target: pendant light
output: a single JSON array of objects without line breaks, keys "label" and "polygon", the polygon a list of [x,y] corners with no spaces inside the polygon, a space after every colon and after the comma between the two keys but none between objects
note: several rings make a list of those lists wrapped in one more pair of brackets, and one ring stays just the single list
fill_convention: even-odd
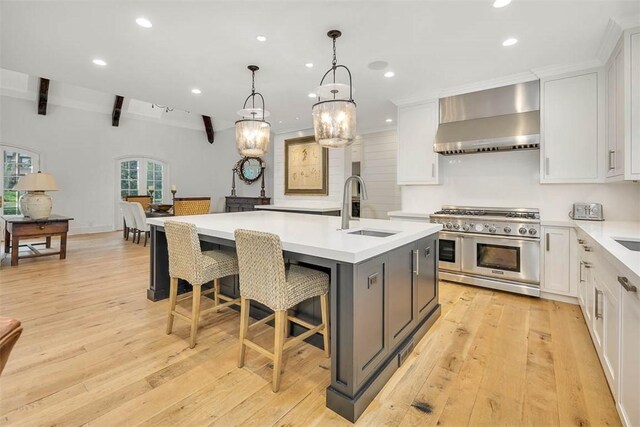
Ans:
[{"label": "pendant light", "polygon": [[[251,94],[246,98],[242,109],[237,112],[243,118],[235,122],[236,136],[236,144],[238,152],[243,156],[248,157],[260,157],[268,152],[270,140],[270,123],[264,119],[270,115],[265,109],[264,97],[259,93],[255,91],[255,72],[259,70],[259,66],[249,64],[248,68],[252,73],[252,83]],[[256,97],[260,98],[261,104],[260,108],[256,108]],[[247,108],[248,101],[251,100],[251,106]]]},{"label": "pendant light", "polygon": [[[337,30],[331,30],[326,35],[333,40],[333,55],[332,66],[324,75],[316,92],[318,96],[318,102],[313,105],[312,112],[315,137],[317,143],[323,146],[332,148],[349,146],[354,142],[356,134],[356,104],[353,99],[353,93],[351,72],[346,66],[337,64],[336,53],[336,39],[341,36],[341,32]],[[345,69],[349,77],[349,85],[336,83],[336,71],[340,68]],[[324,85],[325,79],[330,73],[333,81]],[[329,98],[322,101],[321,98]]]}]

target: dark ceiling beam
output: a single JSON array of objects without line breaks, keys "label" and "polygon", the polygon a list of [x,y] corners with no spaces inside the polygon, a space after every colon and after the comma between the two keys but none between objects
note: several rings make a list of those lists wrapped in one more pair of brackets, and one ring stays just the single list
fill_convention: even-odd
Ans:
[{"label": "dark ceiling beam", "polygon": [[46,115],[47,110],[48,94],[50,80],[45,78],[40,78],[39,92],[38,105],[38,115]]},{"label": "dark ceiling beam", "polygon": [[115,98],[112,115],[112,126],[117,127],[119,126],[119,122],[121,114],[122,105],[123,105],[124,98],[125,97],[116,95]]},{"label": "dark ceiling beam", "polygon": [[213,144],[214,140],[214,131],[211,118],[212,117],[203,115],[204,116],[202,116],[207,136],[209,143]]}]

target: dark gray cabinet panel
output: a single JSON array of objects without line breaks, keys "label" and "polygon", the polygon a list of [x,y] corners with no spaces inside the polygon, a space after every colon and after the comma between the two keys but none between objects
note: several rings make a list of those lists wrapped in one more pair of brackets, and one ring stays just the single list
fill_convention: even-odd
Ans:
[{"label": "dark gray cabinet panel", "polygon": [[416,294],[416,313],[419,320],[429,313],[437,301],[436,295],[437,291],[437,277],[436,258],[437,252],[436,250],[437,238],[432,237],[429,237],[418,240],[417,245],[416,252],[414,256],[414,287]]},{"label": "dark gray cabinet panel", "polygon": [[356,301],[354,316],[354,330],[359,332],[354,336],[355,360],[355,378],[356,386],[360,385],[384,357],[387,349],[387,338],[385,332],[385,297],[386,289],[385,266],[386,257],[376,257],[357,266],[357,274],[355,282],[355,297]]},{"label": "dark gray cabinet panel", "polygon": [[388,322],[389,326],[388,337],[391,349],[401,341],[411,329],[415,317],[414,312],[414,295],[412,277],[412,267],[415,244],[410,244],[397,249],[389,253],[388,272]]}]

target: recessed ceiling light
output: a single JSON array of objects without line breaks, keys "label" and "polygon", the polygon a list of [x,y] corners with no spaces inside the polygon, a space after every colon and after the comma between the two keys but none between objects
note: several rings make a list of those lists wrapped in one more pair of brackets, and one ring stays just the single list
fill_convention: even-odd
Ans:
[{"label": "recessed ceiling light", "polygon": [[194,88],[191,90],[192,94],[200,94],[202,93],[200,89],[196,88]]},{"label": "recessed ceiling light", "polygon": [[493,4],[493,7],[496,8],[500,8],[506,6],[511,3],[511,0],[495,0]]},{"label": "recessed ceiling light", "polygon": [[506,46],[510,46],[514,45],[519,41],[515,38],[509,38],[504,41],[503,41],[502,45],[506,47]]},{"label": "recessed ceiling light", "polygon": [[389,65],[388,62],[379,60],[378,61],[374,61],[368,64],[368,68],[372,70],[381,70],[385,69]]},{"label": "recessed ceiling light", "polygon": [[299,120],[299,117],[294,118],[297,120]]},{"label": "recessed ceiling light", "polygon": [[394,122],[393,121],[393,119],[389,118],[388,118],[384,121],[388,123]]},{"label": "recessed ceiling light", "polygon": [[147,19],[143,17],[140,17],[136,19],[136,23],[140,26],[144,28],[150,28],[152,27],[152,23]]},{"label": "recessed ceiling light", "polygon": [[389,78],[396,76],[394,75],[396,74],[392,71],[388,71],[384,73],[384,77]]},{"label": "recessed ceiling light", "polygon": [[265,36],[261,35],[260,35],[256,37],[257,40],[261,42],[264,42],[268,39]]},{"label": "recessed ceiling light", "polygon": [[313,66],[313,63],[309,63],[311,62],[307,63],[306,62],[305,67],[310,68],[314,67]]},{"label": "recessed ceiling light", "polygon": [[282,121],[281,119],[279,122],[280,124],[284,122]]},{"label": "recessed ceiling light", "polygon": [[318,96],[314,93],[309,93],[308,96],[310,98],[315,98]]},{"label": "recessed ceiling light", "polygon": [[100,66],[105,66],[107,65],[106,61],[105,61],[101,59],[97,58],[92,60],[93,64]]}]

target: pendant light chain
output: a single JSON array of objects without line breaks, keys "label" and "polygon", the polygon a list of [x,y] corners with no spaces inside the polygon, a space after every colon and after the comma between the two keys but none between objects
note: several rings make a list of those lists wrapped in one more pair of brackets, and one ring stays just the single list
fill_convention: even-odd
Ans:
[{"label": "pendant light chain", "polygon": [[[252,70],[252,108],[255,109],[255,70]],[[255,112],[254,112],[252,114],[255,118]]]}]

